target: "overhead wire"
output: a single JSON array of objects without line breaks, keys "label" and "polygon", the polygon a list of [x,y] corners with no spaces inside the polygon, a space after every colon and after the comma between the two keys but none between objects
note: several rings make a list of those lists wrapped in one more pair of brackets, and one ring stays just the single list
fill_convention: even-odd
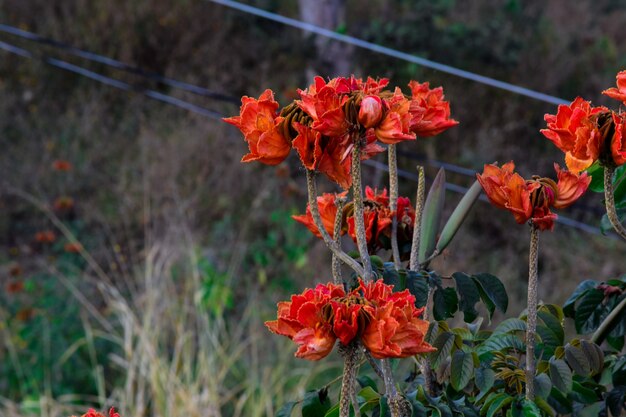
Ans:
[{"label": "overhead wire", "polygon": [[338,33],[322,27],[267,11],[259,8],[231,0],[206,0],[211,2],[243,12],[254,15],[338,41],[361,48],[419,65],[472,81],[552,104],[569,104],[567,100],[513,84],[444,64],[394,49],[351,36]]}]

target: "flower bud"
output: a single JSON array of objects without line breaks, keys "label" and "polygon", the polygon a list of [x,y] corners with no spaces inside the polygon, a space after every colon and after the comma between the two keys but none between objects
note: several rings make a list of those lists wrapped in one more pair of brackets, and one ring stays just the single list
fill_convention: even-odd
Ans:
[{"label": "flower bud", "polygon": [[371,128],[377,125],[381,120],[383,116],[383,106],[382,101],[379,97],[375,96],[367,96],[361,101],[360,108],[358,118],[360,124],[366,128]]}]

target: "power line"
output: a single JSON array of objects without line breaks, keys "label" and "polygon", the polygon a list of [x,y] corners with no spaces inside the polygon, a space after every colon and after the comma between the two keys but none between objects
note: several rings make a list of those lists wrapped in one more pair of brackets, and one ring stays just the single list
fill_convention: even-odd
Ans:
[{"label": "power line", "polygon": [[30,32],[4,24],[0,24],[0,31],[9,34],[25,39],[60,49],[70,54],[90,61],[99,63],[119,70],[138,75],[165,85],[201,96],[217,100],[228,102],[235,104],[240,104],[240,98],[225,94],[212,91],[202,87],[170,78],[157,73],[146,71],[138,67],[132,66],[112,58],[101,55],[80,49],[65,43]]},{"label": "power line", "polygon": [[459,77],[528,97],[551,104],[570,104],[567,100],[516,85],[440,63],[370,42],[352,36],[340,34],[328,29],[270,12],[232,0],[207,0],[214,3],[235,9],[245,13],[251,14],[306,31],[388,56],[423,66]]},{"label": "power line", "polygon": [[[159,92],[153,90],[137,88],[125,82],[109,77],[103,75],[73,64],[54,58],[43,56],[40,59],[45,63],[50,65],[88,78],[124,91],[140,93],[150,98],[173,105],[180,108],[214,119],[220,119],[224,116],[220,113]],[[0,41],[0,49],[28,59],[36,59],[35,54],[25,49]]]},{"label": "power line", "polygon": [[[92,71],[76,65],[54,58],[42,56],[41,61],[47,64],[88,78],[106,85],[126,91],[139,93],[151,98],[220,121],[225,115],[216,111],[204,108],[177,98],[151,90],[139,89],[127,83]],[[586,232],[597,235],[602,234],[599,229],[590,225],[560,215],[556,221],[568,226],[573,227]],[[28,59],[36,59],[35,53],[0,40],[0,49]],[[465,175],[470,175],[471,170],[451,164],[425,158],[424,163],[437,167],[441,167]],[[446,189],[452,192],[463,194],[469,189],[446,181]],[[418,175],[398,168],[398,176],[417,182]],[[388,171],[388,166],[376,160],[366,160],[365,164]],[[488,201],[485,196],[481,194],[480,199],[484,201]]]}]

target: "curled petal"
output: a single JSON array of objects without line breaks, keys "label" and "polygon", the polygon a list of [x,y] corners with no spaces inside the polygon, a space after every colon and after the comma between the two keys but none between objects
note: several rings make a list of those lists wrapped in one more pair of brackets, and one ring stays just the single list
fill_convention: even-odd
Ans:
[{"label": "curled petal", "polygon": [[591,177],[586,172],[581,175],[578,175],[568,171],[562,170],[558,164],[554,164],[558,179],[556,197],[552,207],[559,209],[566,208],[575,202],[587,189],[591,181]]},{"label": "curled petal", "polygon": [[617,88],[613,87],[603,91],[602,94],[606,95],[612,98],[625,103],[626,105],[626,70],[617,73],[616,80]]},{"label": "curled petal", "polygon": [[[617,113],[613,112],[612,116],[615,127],[615,132],[611,141],[611,155],[614,163],[618,166],[620,166],[626,163],[626,113]],[[626,92],[626,71],[623,71],[624,75],[624,88]]]}]

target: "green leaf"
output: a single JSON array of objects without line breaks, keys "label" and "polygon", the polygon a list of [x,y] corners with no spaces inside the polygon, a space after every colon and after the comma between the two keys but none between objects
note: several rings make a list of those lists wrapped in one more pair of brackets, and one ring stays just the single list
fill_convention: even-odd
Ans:
[{"label": "green leaf", "polygon": [[394,291],[401,291],[404,289],[400,287],[400,276],[398,271],[396,270],[393,262],[387,262],[383,264],[382,271],[382,277],[385,284],[394,286]]},{"label": "green leaf", "polygon": [[[613,230],[613,227],[609,220],[607,215],[605,213],[601,219],[600,225],[601,233],[605,234]],[[620,223],[624,224],[626,221],[626,208],[620,206],[616,206],[616,213]]]},{"label": "green leaf", "polygon": [[[597,402],[595,403],[583,408],[575,414],[578,417],[597,417],[603,415],[606,409],[603,402]],[[617,415],[613,417],[620,416]]]},{"label": "green leaf", "polygon": [[442,332],[436,339],[432,346],[438,349],[430,354],[430,359],[433,368],[437,368],[440,365],[441,361],[445,360],[450,354],[454,345],[456,335],[451,332]]},{"label": "green leaf", "polygon": [[445,196],[445,170],[441,168],[434,180],[425,201],[422,217],[420,243],[418,257],[419,263],[423,264],[428,257],[435,251],[436,237],[439,230],[444,206]]},{"label": "green leaf", "polygon": [[455,280],[457,293],[460,297],[459,302],[459,309],[464,313],[464,322],[471,323],[478,317],[478,312],[475,308],[475,304],[480,300],[480,294],[475,282],[471,278],[469,275],[461,272],[457,272],[452,274],[453,279]]},{"label": "green leaf", "polygon": [[[383,417],[390,417],[391,413],[386,396],[381,396],[379,400],[379,411],[378,416]],[[420,416],[414,412],[413,415],[416,416]]]},{"label": "green leaf", "polygon": [[573,292],[563,305],[563,311],[567,317],[574,318],[575,308],[576,301],[588,290],[597,287],[598,283],[590,279],[588,279],[580,283]]},{"label": "green leaf", "polygon": [[457,391],[461,391],[469,382],[473,376],[474,366],[474,361],[471,353],[467,353],[462,350],[457,350],[452,357],[450,381],[453,388]]},{"label": "green leaf", "polygon": [[297,403],[298,402],[291,401],[293,402],[288,402],[285,404],[276,412],[275,417],[290,417],[294,408]]},{"label": "green leaf", "polygon": [[536,404],[532,401],[527,399],[524,399],[522,403],[522,415],[525,417],[541,417],[541,413],[539,409]]},{"label": "green leaf", "polygon": [[594,343],[590,342],[586,340],[580,340],[580,348],[584,354],[586,358],[589,363],[592,373],[595,374],[602,372],[604,365],[604,354],[602,350],[599,346]]},{"label": "green leaf", "polygon": [[486,417],[493,417],[501,410],[511,403],[512,403],[514,398],[506,394],[502,394],[503,396],[495,400],[490,406],[487,412]]},{"label": "green leaf", "polygon": [[359,399],[359,407],[361,412],[366,412],[371,410],[376,407],[379,403],[381,396],[378,392],[374,391],[371,387],[368,386],[359,391],[357,395]]},{"label": "green leaf", "polygon": [[555,409],[558,414],[570,414],[572,411],[572,403],[571,399],[567,398],[563,393],[554,387],[552,388],[548,401],[551,407]]},{"label": "green leaf", "polygon": [[526,347],[523,341],[517,337],[513,335],[509,334],[500,334],[498,335],[493,335],[486,340],[483,344],[478,347],[477,351],[481,356],[486,353],[494,351],[505,351],[510,349],[514,349],[519,352],[525,351]]},{"label": "green leaf", "polygon": [[475,181],[473,185],[468,190],[450,216],[448,220],[443,228],[436,246],[436,250],[440,253],[448,246],[464,221],[474,204],[478,199],[482,191],[482,187],[478,181]]},{"label": "green leaf", "polygon": [[596,402],[601,400],[601,397],[598,397],[594,391],[584,386],[577,381],[573,381],[572,387],[572,391],[571,396],[574,400],[583,404],[592,404]]},{"label": "green leaf", "polygon": [[570,369],[564,360],[551,358],[549,365],[550,378],[554,386],[562,392],[566,394],[570,392],[571,390],[573,380],[572,379],[572,373]]},{"label": "green leaf", "polygon": [[495,373],[492,369],[480,366],[482,367],[477,368],[475,372],[475,383],[477,387],[481,392],[485,392],[492,388],[495,382]]},{"label": "green leaf", "polygon": [[602,311],[604,307],[602,304],[604,297],[604,292],[597,289],[590,289],[580,298],[575,315],[575,326],[578,333],[585,334],[593,332],[599,325],[601,321]]},{"label": "green leaf", "polygon": [[510,318],[503,321],[494,329],[493,334],[494,335],[506,333],[512,333],[517,331],[524,332],[526,331],[526,322],[518,318]]},{"label": "green leaf", "polygon": [[426,305],[428,298],[429,285],[428,284],[428,277],[420,273],[413,271],[407,271],[407,277],[406,286],[409,291],[415,298],[415,303],[416,307],[420,308]]},{"label": "green leaf", "polygon": [[591,368],[590,364],[582,350],[569,344],[565,346],[565,359],[570,368],[577,374],[581,376],[589,376],[591,372]]},{"label": "green leaf", "polygon": [[331,408],[331,404],[328,395],[327,389],[324,388],[318,391],[313,391],[306,393],[302,405],[302,417],[318,417],[324,415]]},{"label": "green leaf", "polygon": [[626,399],[626,386],[619,386],[607,393],[606,402],[608,407],[610,411],[613,416],[618,416],[622,415],[622,410],[626,408],[624,408],[624,402]]},{"label": "green leaf", "polygon": [[592,179],[590,184],[588,188],[589,189],[594,192],[600,193],[604,192],[604,169],[597,160],[596,162],[586,169],[586,172],[590,175]]},{"label": "green leaf", "polygon": [[562,322],[556,317],[550,313],[548,313],[543,307],[537,312],[540,323],[543,323],[553,334],[556,339],[556,346],[563,345],[564,341],[564,331]]},{"label": "green leaf", "polygon": [[373,379],[366,375],[362,375],[357,377],[357,381],[358,383],[361,388],[370,387],[375,391],[377,391],[377,385],[375,381]]},{"label": "green leaf", "polygon": [[472,279],[476,282],[481,293],[481,297],[487,306],[490,312],[490,317],[493,317],[493,310],[490,306],[494,306],[502,312],[505,313],[508,307],[508,296],[505,288],[501,281],[496,277],[487,273],[472,275]]},{"label": "green leaf", "polygon": [[455,312],[458,310],[458,301],[457,294],[454,288],[439,288],[434,292],[433,301],[434,299],[433,308],[433,313],[435,320],[441,321],[453,317]]},{"label": "green leaf", "polygon": [[609,335],[606,339],[607,343],[614,349],[619,352],[620,351],[624,348],[625,342],[624,337],[620,337],[616,338]]},{"label": "green leaf", "polygon": [[337,404],[334,406],[325,413],[327,414],[324,414],[324,417],[339,417],[340,414],[339,409],[339,404]]},{"label": "green leaf", "polygon": [[539,374],[534,378],[535,384],[535,391],[536,397],[545,398],[549,396],[552,386],[552,382],[547,374]]},{"label": "green leaf", "polygon": [[543,414],[548,416],[550,417],[554,417],[556,414],[555,410],[551,407],[545,399],[541,397],[536,397],[535,399],[535,403],[543,413]]},{"label": "green leaf", "polygon": [[626,201],[626,165],[623,165],[616,169],[615,176],[613,181],[614,189],[614,199],[617,205],[618,204]]}]

